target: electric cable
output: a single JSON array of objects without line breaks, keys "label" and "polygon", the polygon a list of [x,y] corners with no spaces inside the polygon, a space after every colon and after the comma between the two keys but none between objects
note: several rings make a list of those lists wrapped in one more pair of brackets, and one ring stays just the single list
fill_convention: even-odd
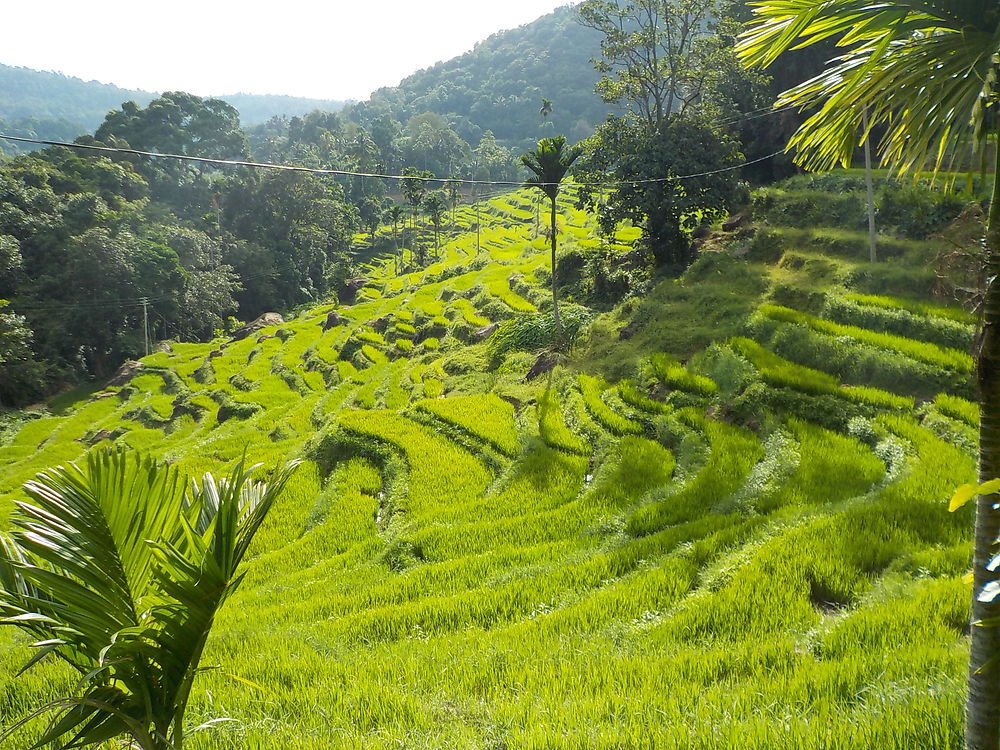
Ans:
[{"label": "electric cable", "polygon": [[[104,153],[111,153],[162,159],[170,159],[219,166],[232,166],[350,177],[368,177],[400,181],[409,180],[447,184],[482,185],[517,187],[526,187],[525,181],[486,181],[447,177],[429,177],[410,175],[369,173],[335,169],[316,168],[293,165],[211,158],[187,155],[145,151],[136,149],[64,142],[0,134],[0,139]],[[782,149],[761,158],[731,166],[699,173],[633,180],[578,182],[574,184],[587,187],[606,188],[679,181],[714,175],[731,171],[775,157],[786,150]],[[560,183],[530,183],[530,186],[541,187],[561,184]]]}]

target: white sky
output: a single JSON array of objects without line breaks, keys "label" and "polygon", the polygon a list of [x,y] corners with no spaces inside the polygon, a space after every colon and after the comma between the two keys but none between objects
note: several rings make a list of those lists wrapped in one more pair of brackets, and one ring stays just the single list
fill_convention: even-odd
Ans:
[{"label": "white sky", "polygon": [[365,99],[376,88],[395,85],[410,73],[465,52],[494,32],[525,24],[568,2],[563,0],[282,0],[266,2],[259,0],[92,0],[51,0],[38,3],[6,3],[0,15],[4,30],[0,63],[52,71],[129,88],[152,91],[183,90],[203,96],[236,93],[282,94],[327,99]]}]

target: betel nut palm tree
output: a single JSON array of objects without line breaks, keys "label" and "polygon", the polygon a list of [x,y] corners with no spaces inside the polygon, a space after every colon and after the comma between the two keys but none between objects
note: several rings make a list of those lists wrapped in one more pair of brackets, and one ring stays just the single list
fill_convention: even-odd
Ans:
[{"label": "betel nut palm tree", "polygon": [[521,163],[535,175],[526,181],[526,185],[537,187],[550,199],[551,209],[551,232],[550,236],[551,256],[551,285],[553,301],[553,316],[557,335],[561,328],[558,304],[556,276],[557,230],[556,218],[557,210],[557,200],[562,181],[572,165],[581,155],[583,151],[579,145],[568,147],[564,135],[558,135],[551,138],[544,138],[539,141],[536,148],[521,156]]},{"label": "betel nut palm tree", "polygon": [[[738,51],[746,65],[766,66],[787,50],[833,40],[841,50],[821,74],[783,93],[775,107],[794,106],[816,109],[792,137],[788,147],[796,150],[796,161],[807,169],[822,170],[849,163],[854,150],[876,128],[884,133],[877,144],[881,162],[900,174],[985,167],[991,141],[995,144],[993,188],[985,241],[986,286],[977,367],[981,416],[979,470],[981,484],[1000,477],[1000,282],[1000,124],[1000,84],[1000,3],[996,0],[765,0],[755,3],[755,16],[740,40]],[[966,714],[966,746],[972,750],[999,750],[1000,729],[1000,588],[992,561],[1000,528],[997,496],[981,486],[966,494],[977,495],[973,565],[973,593],[970,667]]]},{"label": "betel nut palm tree", "polygon": [[35,653],[24,669],[47,657],[58,657],[82,675],[73,693],[52,701],[0,735],[0,743],[34,717],[50,712],[53,717],[32,747],[39,748],[51,742],[67,748],[92,746],[123,735],[140,750],[183,750],[185,736],[184,716],[200,660],[217,610],[243,579],[235,572],[295,463],[276,473],[271,484],[253,480],[242,460],[226,478],[216,481],[210,473],[189,486],[176,469],[135,452],[97,448],[80,463],[46,470],[24,486],[30,500],[19,503],[12,519],[13,532],[0,538],[0,622],[17,626],[34,638]]}]

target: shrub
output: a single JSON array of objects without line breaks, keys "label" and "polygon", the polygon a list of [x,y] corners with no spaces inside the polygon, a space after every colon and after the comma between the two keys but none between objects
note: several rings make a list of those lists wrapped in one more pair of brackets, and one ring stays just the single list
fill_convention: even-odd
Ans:
[{"label": "shrub", "polygon": [[957,194],[941,191],[935,191],[917,186],[907,186],[888,183],[880,191],[877,199],[878,209],[878,221],[881,227],[895,228],[902,235],[916,239],[925,239],[956,219],[968,201]]},{"label": "shrub", "polygon": [[870,294],[894,294],[930,297],[938,280],[933,269],[925,266],[914,267],[897,264],[876,263],[878,264],[863,263],[845,271],[843,279],[845,285]]},{"label": "shrub", "polygon": [[775,187],[755,192],[753,199],[753,211],[755,219],[761,219],[775,225],[808,228],[819,226],[833,226],[860,230],[866,226],[866,210],[864,194],[859,192],[831,192],[815,190],[782,190]]},{"label": "shrub", "polygon": [[[557,335],[554,318],[551,312],[522,315],[502,323],[489,340],[488,347],[489,356],[493,362],[500,362],[507,353],[513,351],[536,351],[555,345]],[[591,318],[591,313],[584,307],[564,305],[561,311],[561,343],[568,346],[575,340],[581,329]]]}]

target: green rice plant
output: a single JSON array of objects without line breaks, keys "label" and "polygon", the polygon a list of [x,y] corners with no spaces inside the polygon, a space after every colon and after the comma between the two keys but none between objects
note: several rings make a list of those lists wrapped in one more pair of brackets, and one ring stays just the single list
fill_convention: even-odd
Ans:
[{"label": "green rice plant", "polygon": [[391,365],[386,385],[384,400],[386,408],[393,410],[399,410],[405,408],[409,403],[411,395],[410,383],[405,379],[407,364],[405,360],[398,360]]},{"label": "green rice plant", "polygon": [[780,306],[764,304],[758,308],[758,314],[779,321],[804,324],[818,332],[833,336],[844,336],[877,347],[901,353],[924,363],[962,373],[971,372],[973,364],[971,356],[960,351],[889,334],[885,334],[853,326],[836,323]]},{"label": "green rice plant", "polygon": [[972,343],[974,328],[971,324],[961,323],[949,318],[916,313],[902,308],[879,305],[860,304],[851,299],[828,297],[821,316],[837,323],[875,330],[968,352]]},{"label": "green rice plant", "polygon": [[960,308],[931,305],[926,303],[886,296],[868,295],[849,292],[844,295],[845,298],[860,305],[876,307],[891,310],[902,309],[921,316],[942,318],[964,324],[973,325],[977,322],[976,316]]},{"label": "green rice plant", "polygon": [[469,300],[463,298],[459,298],[451,301],[450,306],[458,310],[461,315],[463,320],[472,326],[479,328],[489,325],[491,321],[488,319],[478,314],[475,308]]},{"label": "green rice plant", "polygon": [[369,329],[362,329],[354,333],[354,337],[359,341],[378,346],[383,346],[387,344],[384,336],[376,331]]},{"label": "green rice plant", "polygon": [[602,394],[611,387],[602,378],[589,376],[582,374],[577,379],[584,402],[589,413],[600,424],[614,434],[618,435],[641,434],[645,431],[643,425],[612,410],[602,399]]},{"label": "green rice plant", "polygon": [[516,312],[537,312],[536,306],[518,294],[511,290],[506,279],[497,279],[486,284],[487,291],[506,305],[512,310]]},{"label": "green rice plant", "polygon": [[865,386],[853,386],[849,385],[841,388],[838,394],[845,398],[856,403],[892,410],[910,410],[914,408],[914,398],[907,396],[901,396],[881,389]]},{"label": "green rice plant", "polygon": [[667,386],[690,392],[702,396],[709,397],[718,392],[718,384],[710,378],[690,372],[675,360],[663,353],[655,353],[650,358],[650,368],[655,377]]},{"label": "green rice plant", "polygon": [[425,377],[422,380],[424,396],[428,398],[439,398],[443,393],[444,389],[444,385],[442,381],[434,377]]},{"label": "green rice plant", "polygon": [[669,525],[687,521],[707,512],[722,502],[738,489],[743,480],[763,454],[759,439],[747,430],[706,419],[694,411],[686,410],[681,414],[691,425],[704,431],[710,446],[709,457],[700,472],[674,494],[669,494],[639,509],[628,519],[627,531],[634,536],[641,536],[656,532]]},{"label": "green rice plant", "polygon": [[911,394],[928,397],[938,392],[945,391],[958,395],[971,395],[971,384],[968,373],[955,372],[917,361],[901,353],[867,344],[848,337],[837,337],[817,332],[805,324],[781,323],[770,318],[753,316],[747,323],[747,334],[780,356],[797,363],[835,375],[844,383],[873,386],[896,393]]},{"label": "green rice plant", "polygon": [[379,366],[386,364],[388,360],[385,354],[380,350],[369,344],[366,344],[361,347],[361,351],[365,358],[374,365]]},{"label": "green rice plant", "polygon": [[337,367],[338,373],[341,380],[351,380],[358,375],[358,370],[351,362],[345,361],[337,361]]},{"label": "green rice plant", "polygon": [[619,394],[623,401],[629,405],[641,411],[653,414],[666,414],[672,412],[672,407],[662,402],[652,399],[640,390],[632,380],[628,379],[623,379],[617,385]]},{"label": "green rice plant", "polygon": [[409,371],[409,376],[411,381],[414,385],[418,385],[422,383],[424,373],[428,367],[426,363],[417,362],[412,365]]},{"label": "green rice plant", "polygon": [[231,396],[229,392],[217,388],[209,394],[218,405],[217,420],[220,424],[232,418],[243,420],[248,419],[261,411],[263,407],[256,403],[238,401]]},{"label": "green rice plant", "polygon": [[836,379],[827,373],[802,366],[784,359],[769,351],[753,340],[742,337],[735,337],[729,340],[728,345],[751,362],[757,368],[764,380],[776,386],[792,388],[807,393],[819,395],[827,394],[841,397],[859,403],[878,407],[894,409],[913,409],[914,403],[912,398],[894,394],[874,388],[861,386],[850,386],[842,387]]},{"label": "green rice plant", "polygon": [[513,406],[494,394],[451,397],[442,399],[438,398],[418,402],[414,408],[430,413],[472,435],[480,439],[503,454],[512,457],[519,452],[520,447]]},{"label": "green rice plant", "polygon": [[[452,349],[444,359],[416,363],[404,357],[359,372],[344,360],[319,389],[293,395],[279,369],[297,371],[307,350],[329,365],[386,345],[348,337],[365,322],[417,310],[423,325],[444,311],[458,324],[463,305],[491,282],[521,274],[517,292],[530,301],[545,242],[503,207],[531,211],[526,194],[515,192],[480,204],[486,253],[474,264],[475,238],[457,236],[434,267],[398,277],[376,258],[365,271],[385,294],[340,310],[347,323],[319,334],[328,304],[285,324],[286,339],[232,342],[212,359],[219,387],[194,383],[192,373],[219,343],[155,355],[158,367],[173,369],[191,391],[190,403],[216,409],[206,394],[217,387],[265,407],[246,421],[180,414],[160,430],[121,417],[143,407],[160,416],[178,405],[155,376],[112,397],[73,403],[71,413],[27,422],[0,450],[0,519],[41,462],[53,465],[78,458],[98,431],[161,452],[194,476],[243,451],[274,464],[308,449],[316,459],[299,469],[248,555],[247,577],[218,621],[204,658],[219,668],[202,674],[190,705],[195,724],[231,717],[188,741],[203,750],[300,748],[483,747],[589,748],[664,747],[831,750],[871,747],[943,749],[960,746],[967,609],[968,514],[945,511],[951,488],[973,478],[973,463],[945,410],[969,412],[967,377],[868,344],[761,317],[749,327],[750,335],[779,356],[847,382],[929,397],[945,393],[916,423],[844,396],[806,393],[764,383],[748,361],[723,345],[692,360],[692,371],[718,376],[717,421],[703,417],[704,397],[675,389],[670,413],[657,414],[640,386],[624,381],[599,393],[604,404],[625,417],[629,406],[648,413],[658,441],[611,437],[590,418],[579,389],[566,387],[564,415],[554,386],[525,415],[529,434],[519,435],[504,415],[510,460],[466,448],[482,440],[425,412],[418,423],[393,412],[408,405],[410,393],[441,395],[446,369],[455,392],[474,393],[490,382],[523,403],[532,389],[520,379],[533,358],[522,354],[508,373],[475,351]],[[0,723],[10,724],[71,677],[55,665],[15,677],[32,649],[0,628]],[[569,188],[559,208],[584,242],[594,242],[593,220],[572,208]],[[500,424],[495,417],[476,421],[475,395],[451,417],[482,433]],[[503,321],[514,311],[486,294],[466,309]],[[635,367],[627,346],[608,339],[608,361],[619,356],[620,375]],[[866,418],[866,445],[841,433],[852,415]],[[642,305],[666,323],[685,310],[651,304]],[[685,286],[690,303],[706,310],[701,282]],[[843,263],[830,272],[858,278],[872,271]],[[733,425],[745,419],[767,431],[764,441]],[[230,384],[237,373],[255,386],[245,397]],[[29,746],[43,729],[28,726],[16,747]],[[351,411],[359,403],[387,405],[389,412]],[[698,404],[698,413],[675,405],[684,397]],[[666,347],[691,353],[701,344]]]},{"label": "green rice plant", "polygon": [[539,433],[544,442],[553,447],[576,454],[589,455],[592,448],[581,438],[572,432],[567,426],[565,421],[557,392],[552,389],[547,389],[538,395],[536,409]]},{"label": "green rice plant", "polygon": [[434,513],[438,508],[464,502],[482,493],[489,480],[489,473],[481,463],[451,442],[413,421],[386,411],[351,411],[341,414],[338,427],[346,432],[368,438],[384,441],[404,455],[409,471],[408,492],[405,498],[406,505],[399,511],[419,517]]},{"label": "green rice plant", "polygon": [[972,427],[978,427],[980,420],[979,405],[961,398],[942,393],[936,396],[933,403],[939,411],[948,416],[961,421]]}]

